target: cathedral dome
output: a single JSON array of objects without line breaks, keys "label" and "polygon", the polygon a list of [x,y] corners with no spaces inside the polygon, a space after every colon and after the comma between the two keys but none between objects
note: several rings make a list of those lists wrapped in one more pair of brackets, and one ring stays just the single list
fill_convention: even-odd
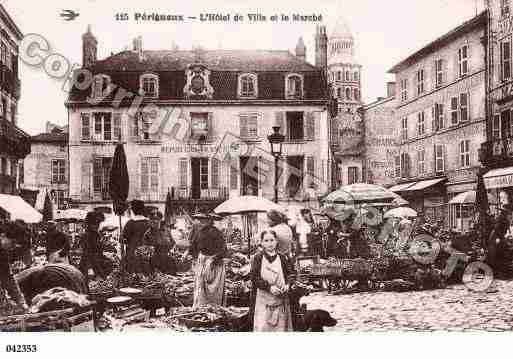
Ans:
[{"label": "cathedral dome", "polygon": [[346,21],[342,18],[340,18],[337,22],[329,38],[332,39],[353,39],[353,36],[351,31]]}]

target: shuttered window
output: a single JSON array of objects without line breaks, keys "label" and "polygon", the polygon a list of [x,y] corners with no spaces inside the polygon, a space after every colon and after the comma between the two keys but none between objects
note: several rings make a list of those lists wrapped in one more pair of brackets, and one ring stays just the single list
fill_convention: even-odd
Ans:
[{"label": "shuttered window", "polygon": [[146,193],[154,193],[154,194],[159,192],[159,165],[160,165],[158,157],[146,157],[141,160],[141,192]]},{"label": "shuttered window", "polygon": [[216,158],[212,158],[211,161],[211,184],[212,188],[218,188],[219,186],[219,173],[220,167],[219,160]]},{"label": "shuttered window", "polygon": [[451,106],[450,110],[451,116],[451,125],[456,125],[458,122],[458,97],[452,97],[451,100]]},{"label": "shuttered window", "polygon": [[188,159],[186,158],[181,158],[179,161],[179,184],[181,188],[185,188],[187,187],[188,167]]},{"label": "shuttered window", "polygon": [[509,80],[511,77],[511,38],[508,38],[507,40],[500,43],[500,58],[501,74],[501,78],[504,82],[505,81]]},{"label": "shuttered window", "polygon": [[86,113],[82,113],[81,116],[81,139],[84,140],[90,140],[91,136],[90,129],[91,124],[90,121],[90,114]]},{"label": "shuttered window", "polygon": [[257,138],[258,136],[258,114],[241,114],[240,117],[240,134],[241,138]]},{"label": "shuttered window", "polygon": [[315,116],[313,112],[307,112],[306,115],[306,130],[305,128],[306,136],[307,140],[315,140]]},{"label": "shuttered window", "polygon": [[442,145],[435,145],[435,172],[437,173],[441,173],[445,171],[445,165],[444,150],[444,146]]},{"label": "shuttered window", "polygon": [[468,101],[468,95],[467,93],[463,93],[461,94],[460,95],[460,120],[461,122],[465,122],[469,120]]},{"label": "shuttered window", "polygon": [[115,113],[113,117],[113,140],[120,140],[121,138],[121,113]]},{"label": "shuttered window", "polygon": [[401,165],[400,156],[396,156],[394,157],[395,169],[395,176],[396,178],[400,178],[401,176]]},{"label": "shuttered window", "polygon": [[468,61],[468,57],[469,49],[468,45],[463,45],[458,51],[458,55],[459,71],[460,77],[462,77],[468,74],[469,70]]}]

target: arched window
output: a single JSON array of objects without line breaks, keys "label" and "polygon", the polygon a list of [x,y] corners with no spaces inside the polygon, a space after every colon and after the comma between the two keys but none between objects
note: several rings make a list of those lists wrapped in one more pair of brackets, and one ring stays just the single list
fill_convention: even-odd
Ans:
[{"label": "arched window", "polygon": [[345,73],[345,81],[350,81],[350,73],[351,72],[347,71]]},{"label": "arched window", "polygon": [[359,75],[357,71],[355,71],[353,75],[353,80],[355,81],[359,81]]},{"label": "arched window", "polygon": [[359,101],[359,90],[356,88],[354,88],[353,93],[354,91],[354,96],[353,94],[354,100]]},{"label": "arched window", "polygon": [[249,74],[243,74],[239,76],[239,96],[242,97],[257,97],[257,75],[255,74],[251,74],[247,73]]},{"label": "arched window", "polygon": [[99,74],[94,76],[93,80],[92,95],[93,98],[102,98],[109,94],[108,90],[111,80],[109,76],[104,74]]},{"label": "arched window", "polygon": [[337,71],[337,81],[341,81],[342,79],[342,73],[341,71]]},{"label": "arched window", "polygon": [[342,90],[341,88],[337,88],[337,98],[341,98],[342,96]]},{"label": "arched window", "polygon": [[286,81],[286,97],[289,98],[301,98],[303,95],[303,79],[301,75],[297,74],[291,74],[287,76]]},{"label": "arched window", "polygon": [[140,89],[145,97],[151,97],[153,98],[158,97],[159,91],[159,79],[158,75],[149,73],[151,74],[143,74],[140,78]]},{"label": "arched window", "polygon": [[351,90],[348,86],[348,89],[347,87],[345,91],[346,95],[345,93],[346,96],[345,96],[347,100],[350,100],[351,98]]}]

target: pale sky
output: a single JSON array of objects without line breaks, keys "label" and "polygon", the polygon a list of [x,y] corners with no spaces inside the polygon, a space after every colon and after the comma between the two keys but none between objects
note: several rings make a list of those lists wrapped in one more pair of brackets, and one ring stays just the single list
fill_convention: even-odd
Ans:
[{"label": "pale sky", "polygon": [[[174,4],[168,0],[113,0],[109,1],[91,0],[56,0],[41,2],[30,0],[3,0],[2,3],[24,34],[35,33],[45,36],[54,52],[62,54],[72,63],[81,64],[81,37],[90,23],[98,42],[99,59],[131,46],[133,37],[142,35],[144,49],[170,49],[174,41],[181,49],[189,49],[193,46],[200,45],[208,49],[269,49],[294,51],[297,40],[302,35],[307,47],[307,60],[314,63],[314,38],[316,22],[271,22],[251,23],[245,19],[243,23],[211,23],[189,20],[182,22],[137,22],[132,18],[135,12],[174,14],[199,17],[200,13],[238,14],[261,13],[269,19],[273,14],[321,14],[330,34],[337,19],[342,16],[353,31],[357,45],[357,56],[362,66],[362,96],[366,103],[386,94],[386,82],[394,79],[387,71],[395,64],[438,37],[470,18],[483,9],[483,0],[320,0],[300,2],[296,0],[262,0],[258,1],[232,0],[217,1],[191,0]],[[32,135],[42,132],[47,120],[60,124],[67,124],[67,112],[63,104],[68,94],[62,91],[62,82],[49,78],[42,68],[33,68],[21,63],[20,72],[22,87],[19,109],[19,126]],[[62,9],[71,9],[81,14],[73,21],[63,21],[59,15]],[[116,21],[115,14],[126,12],[131,16],[130,21]]]}]

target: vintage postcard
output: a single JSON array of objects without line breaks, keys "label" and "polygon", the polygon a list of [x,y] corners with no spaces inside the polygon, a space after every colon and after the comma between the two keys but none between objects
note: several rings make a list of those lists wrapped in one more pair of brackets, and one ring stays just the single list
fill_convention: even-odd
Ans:
[{"label": "vintage postcard", "polygon": [[[22,0],[0,1],[0,332],[58,332],[65,337],[83,335],[68,332],[119,334],[139,333],[256,332],[484,332],[511,331],[513,323],[513,87],[512,61],[513,5],[509,0],[451,0],[409,1],[339,0],[262,2],[255,4],[232,0],[209,2],[58,0],[43,4]],[[38,352],[37,344],[11,342],[0,348],[1,353]]]}]

